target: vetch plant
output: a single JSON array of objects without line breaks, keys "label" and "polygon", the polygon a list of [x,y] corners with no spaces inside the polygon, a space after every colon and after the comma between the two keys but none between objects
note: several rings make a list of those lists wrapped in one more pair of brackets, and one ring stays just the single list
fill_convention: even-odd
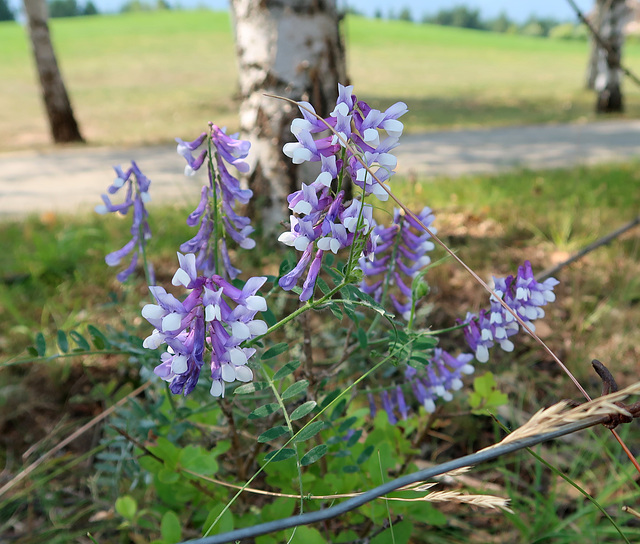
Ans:
[{"label": "vetch plant", "polygon": [[207,347],[210,353],[211,384],[210,391],[214,397],[224,396],[225,383],[248,382],[254,377],[247,364],[256,349],[239,347],[245,341],[265,334],[268,330],[265,322],[254,318],[259,311],[266,311],[267,306],[264,298],[255,294],[266,281],[265,277],[250,278],[240,290],[218,275],[197,276],[195,254],[178,255],[180,265],[172,280],[173,285],[181,285],[191,291],[183,303],[160,287],[155,286],[149,287],[158,304],[147,304],[141,314],[156,328],[142,345],[152,350],[163,344],[167,344],[167,350],[161,357],[162,363],[155,368],[154,372],[168,383],[172,393],[186,395],[193,391],[198,381]]},{"label": "vetch plant", "polygon": [[123,171],[120,166],[114,167],[117,177],[107,190],[108,194],[114,194],[125,188],[125,200],[120,204],[113,204],[108,195],[102,194],[103,204],[96,206],[95,211],[100,214],[113,213],[119,213],[125,215],[132,209],[132,224],[130,230],[132,237],[122,248],[111,253],[104,258],[108,266],[117,266],[125,256],[132,253],[132,258],[127,269],[118,273],[116,277],[120,282],[124,282],[134,271],[141,255],[145,263],[144,269],[148,276],[148,282],[153,283],[153,269],[146,259],[146,243],[151,237],[151,230],[148,223],[148,213],[144,205],[150,201],[149,191],[151,182],[141,171],[136,163],[132,161],[131,166],[128,170]]},{"label": "vetch plant", "polygon": [[[284,260],[277,277],[267,274],[244,278],[239,265],[243,250],[255,249],[251,221],[242,210],[254,195],[239,180],[248,170],[249,143],[213,124],[192,142],[177,139],[177,151],[186,160],[186,176],[205,167],[209,182],[201,188],[199,203],[186,222],[198,232],[178,248],[179,267],[166,289],[146,274],[153,301],[142,308],[142,315],[154,328],[142,342],[144,356],[132,349],[168,385],[170,417],[160,409],[153,428],[157,440],[137,443],[140,462],[158,492],[164,522],[168,507],[179,512],[178,496],[195,506],[193,522],[206,537],[222,527],[245,526],[315,510],[317,501],[333,501],[356,489],[369,490],[408,466],[419,452],[408,434],[420,426],[432,425],[455,397],[464,399],[466,378],[475,372],[474,362],[488,363],[494,345],[510,353],[520,329],[532,333],[547,304],[555,300],[556,279],[536,280],[529,260],[507,278],[494,277],[487,308],[473,309],[444,330],[432,330],[428,311],[419,306],[429,293],[428,280],[437,245],[437,214],[427,206],[415,214],[395,199],[391,190],[397,161],[392,152],[399,143],[407,106],[400,101],[381,112],[354,96],[352,86],[340,86],[336,106],[327,118],[319,118],[310,103],[297,103],[301,116],[290,125],[295,142],[286,144],[282,152],[296,164],[316,162],[319,172],[287,197],[288,224],[277,240],[297,258]],[[149,182],[134,164],[108,190],[112,194],[127,183],[127,196],[122,206],[112,205],[107,195],[99,212],[134,210],[131,242],[106,258],[112,265],[137,247],[131,266],[117,277],[123,282],[135,272],[136,260],[150,234],[144,202],[148,200]],[[372,503],[372,509],[344,522],[345,542],[375,536],[371,529],[391,518],[386,503]],[[421,506],[420,516],[399,498],[393,509],[410,519],[444,523],[436,508]],[[489,374],[491,399],[482,398],[482,388],[477,386],[469,411],[503,400]],[[243,492],[275,494],[274,506],[255,507]],[[377,211],[390,197],[398,203],[389,226],[380,222],[386,211]],[[329,315],[341,321],[337,331],[327,335]],[[412,501],[425,497],[423,488],[412,488]],[[363,533],[346,534],[351,522]],[[239,490],[230,501],[225,486]],[[215,455],[202,444],[213,439]],[[354,198],[348,198],[347,184],[354,185]],[[300,534],[318,536],[310,529],[300,529]],[[218,461],[228,448],[234,455]],[[186,397],[177,406],[174,396]],[[202,443],[192,442],[199,432]]]},{"label": "vetch plant", "polygon": [[[185,142],[177,137],[177,152],[186,159],[185,175],[191,176],[206,163],[209,185],[201,188],[201,198],[197,207],[188,217],[187,224],[192,227],[199,225],[198,233],[191,239],[180,246],[180,251],[197,254],[196,267],[207,275],[222,271],[231,279],[236,278],[241,271],[231,264],[227,242],[230,237],[240,248],[249,249],[255,247],[255,241],[248,237],[254,231],[249,218],[237,214],[235,210],[238,203],[247,204],[252,196],[252,190],[241,188],[239,180],[230,173],[226,164],[231,165],[240,172],[247,172],[250,166],[244,161],[249,151],[250,143],[228,135],[216,125],[209,123],[209,133],[204,132],[192,142]],[[206,143],[206,149],[202,149],[196,157],[192,154]]]}]

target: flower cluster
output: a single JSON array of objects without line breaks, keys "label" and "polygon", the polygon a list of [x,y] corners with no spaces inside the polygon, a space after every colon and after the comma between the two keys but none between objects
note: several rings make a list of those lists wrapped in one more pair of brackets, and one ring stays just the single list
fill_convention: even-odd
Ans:
[{"label": "flower cluster", "polygon": [[267,326],[264,321],[255,319],[256,313],[267,309],[265,298],[256,294],[265,281],[266,277],[254,277],[249,279],[241,290],[218,275],[198,276],[195,254],[178,255],[180,266],[172,280],[173,285],[180,285],[192,291],[182,302],[158,285],[149,288],[158,304],[147,304],[141,313],[155,328],[152,334],[143,341],[144,348],[155,349],[166,343],[167,351],[161,355],[161,363],[155,369],[155,373],[169,383],[172,393],[187,395],[195,388],[205,361],[205,354],[209,349],[212,384],[209,392],[215,397],[224,396],[225,384],[237,381],[246,382],[253,379],[253,374],[247,364],[256,349],[240,347],[243,342],[267,333]]},{"label": "flower cluster", "polygon": [[[133,252],[130,264],[126,269],[118,273],[116,277],[120,282],[124,282],[135,270],[140,254],[144,255],[146,241],[151,238],[151,232],[148,222],[148,213],[144,204],[150,201],[149,189],[151,181],[142,173],[136,163],[132,161],[131,166],[125,173],[120,166],[113,167],[117,175],[112,185],[107,188],[108,194],[114,194],[126,186],[125,200],[120,204],[113,204],[107,194],[102,195],[103,204],[95,207],[95,211],[100,214],[115,212],[126,215],[131,208],[133,209],[133,217],[130,231],[132,236],[131,240],[120,249],[109,254],[105,258],[106,265],[117,266],[126,255]],[[149,282],[153,283],[153,272],[148,262]]]},{"label": "flower cluster", "polygon": [[[436,407],[435,402],[438,398],[449,401],[453,398],[451,392],[460,389],[463,385],[462,376],[474,373],[474,367],[469,363],[474,359],[472,354],[464,353],[455,357],[440,348],[435,348],[432,357],[427,365],[422,368],[406,367],[404,374],[405,381],[410,387],[416,400],[430,413],[434,412]],[[386,391],[381,392],[381,404],[386,413],[391,424],[397,423],[397,413],[404,420],[408,418],[409,410],[402,387],[398,385],[390,394]],[[377,412],[373,396],[369,394],[369,401],[372,417]]]},{"label": "flower cluster", "polygon": [[[388,198],[387,192],[371,175],[362,163],[372,170],[381,183],[390,178],[396,165],[396,158],[388,152],[397,145],[404,126],[397,119],[407,111],[406,104],[399,102],[383,112],[371,108],[352,94],[353,87],[339,85],[339,96],[334,111],[324,120],[317,117],[312,106],[304,101],[299,104],[303,118],[292,121],[291,131],[298,141],[284,145],[284,152],[296,165],[307,161],[320,163],[320,173],[311,184],[302,184],[302,188],[288,196],[289,209],[294,213],[290,216],[290,230],[279,237],[280,241],[303,252],[296,267],[280,279],[279,284],[285,290],[292,290],[309,267],[309,272],[304,282],[300,300],[305,301],[312,297],[324,252],[329,251],[336,253],[341,249],[352,246],[357,239],[366,238],[365,254],[374,252],[368,235],[373,225],[371,206],[358,200],[346,202],[342,185],[346,176],[362,189],[365,195],[374,194],[383,201]],[[386,131],[386,137],[381,143],[379,129]],[[321,135],[330,128],[330,135]]]},{"label": "flower cluster", "polygon": [[[414,277],[432,261],[426,253],[434,249],[430,234],[424,231],[414,218],[395,208],[393,224],[388,228],[378,225],[373,229],[371,237],[376,240],[373,261],[361,257],[360,266],[364,273],[360,288],[380,303],[388,294],[396,310],[405,320],[409,320],[414,302],[411,284]],[[438,232],[431,225],[435,218],[430,208],[425,207],[416,217],[433,232]],[[392,286],[397,287],[398,293],[389,292]]]},{"label": "flower cluster", "polygon": [[[542,307],[555,300],[554,288],[559,282],[554,278],[549,278],[542,282],[535,281],[530,261],[525,261],[524,265],[519,268],[516,276],[511,275],[506,278],[494,278],[494,291],[511,309],[515,311],[528,327],[535,331],[534,320],[544,317],[544,311]],[[509,338],[518,332],[520,327],[514,316],[506,310],[496,298],[492,296],[490,310],[483,309],[477,315],[468,313],[464,320],[458,322],[467,325],[463,329],[466,341],[479,362],[487,362],[489,357],[489,349],[497,343],[505,351],[510,352],[515,348]]]},{"label": "flower cluster", "polygon": [[[208,170],[209,184],[202,187],[200,201],[197,207],[188,217],[187,224],[193,227],[199,224],[199,230],[193,238],[180,246],[181,251],[197,254],[196,267],[207,275],[216,273],[220,267],[217,257],[218,253],[217,243],[220,242],[220,254],[225,271],[231,279],[236,278],[241,271],[231,265],[227,245],[227,237],[231,238],[240,248],[249,249],[255,247],[255,241],[249,237],[253,230],[249,218],[237,214],[235,208],[237,203],[247,204],[254,193],[250,190],[241,188],[239,180],[229,172],[227,164],[234,166],[238,171],[245,173],[249,171],[249,166],[244,160],[249,152],[250,142],[237,139],[237,135],[228,135],[216,125],[210,123],[210,133],[203,132],[195,141],[185,142],[177,137],[177,152],[186,159],[185,175],[194,175],[209,156],[210,161]],[[196,156],[194,154],[206,141],[209,145]],[[218,233],[219,218],[224,226],[224,233]]]}]

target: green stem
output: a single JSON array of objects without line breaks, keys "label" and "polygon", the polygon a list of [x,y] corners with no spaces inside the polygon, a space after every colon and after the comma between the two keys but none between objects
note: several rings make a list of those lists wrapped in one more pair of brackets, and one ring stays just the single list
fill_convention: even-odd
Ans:
[{"label": "green stem", "polygon": [[343,166],[338,174],[338,182],[337,187],[336,194],[340,192],[342,188],[343,181],[345,169],[346,167],[345,162],[346,148],[343,147],[341,153],[341,158]]},{"label": "green stem", "polygon": [[[290,418],[283,400],[276,387],[273,381],[266,370],[263,367],[263,374],[266,378],[279,406],[281,409],[284,416],[286,425],[289,430],[289,436],[293,437],[295,433]],[[296,465],[298,476],[298,481],[300,496],[300,513],[304,513],[304,490],[303,486],[299,450],[299,444],[295,443],[296,461]]]},{"label": "green stem", "polygon": [[[387,299],[391,277],[395,270],[395,266],[397,255],[397,251],[400,238],[399,232],[395,239],[390,258],[390,265],[388,271],[383,280],[383,292],[379,303],[384,306]],[[381,317],[380,313],[377,313],[367,331],[367,336],[369,336],[376,328]]]},{"label": "green stem", "polygon": [[[307,427],[340,401],[344,396],[370,375],[393,358],[397,353],[394,351],[370,369],[348,386],[345,390],[307,422],[302,428],[283,445],[283,448],[293,441],[296,435],[303,431]],[[247,487],[255,480],[271,461],[269,460],[252,476],[225,506],[216,518],[206,530],[202,536],[207,537],[224,514],[236,500],[243,491]]]},{"label": "green stem", "polygon": [[[219,178],[218,173],[214,167],[213,160],[214,152],[212,154],[211,133],[207,139],[208,153],[208,162],[211,179],[212,198],[213,202],[212,208],[214,227],[214,235],[213,239],[214,253],[214,272],[217,276],[219,273],[218,245],[219,237],[219,223],[218,200],[216,180],[220,184],[221,182]],[[216,162],[218,161],[217,152],[216,155]]]},{"label": "green stem", "polygon": [[125,353],[120,350],[98,350],[96,351],[82,351],[51,355],[52,356],[40,357],[40,356],[27,359],[22,359],[13,361],[9,360],[0,364],[0,369],[6,367],[37,362],[50,362],[59,359],[91,355],[117,355]]},{"label": "green stem", "polygon": [[313,309],[323,304],[348,284],[346,279],[339,283],[339,284],[318,300],[313,301],[309,301],[281,320],[272,326],[262,335],[258,336],[243,344],[243,347],[250,347],[263,338],[274,332],[306,311]]}]

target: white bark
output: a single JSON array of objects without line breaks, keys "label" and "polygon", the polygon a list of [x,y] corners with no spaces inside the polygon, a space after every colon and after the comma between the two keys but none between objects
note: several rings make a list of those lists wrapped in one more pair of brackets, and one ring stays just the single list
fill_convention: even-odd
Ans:
[{"label": "white bark", "polygon": [[298,115],[298,109],[283,101],[263,96],[267,93],[311,102],[319,114],[325,116],[333,109],[337,95],[337,82],[346,83],[344,52],[340,38],[335,0],[231,0],[231,11],[234,22],[241,98],[240,120],[243,137],[251,140],[253,168],[248,184],[254,192],[262,226],[265,232],[277,230],[280,222],[286,218],[286,196],[296,188],[298,172],[282,154],[282,147],[286,142],[294,140],[289,131],[291,121]]},{"label": "white bark", "polygon": [[[595,83],[598,73],[598,69],[599,47],[597,42],[594,37],[590,34],[589,40],[590,44],[590,51],[585,83],[586,89],[595,90]],[[588,17],[594,29],[600,34],[601,29],[601,5],[599,1],[596,1],[593,11]]]},{"label": "white bark", "polygon": [[610,45],[608,53],[602,47],[598,48],[597,73],[594,84],[594,88],[598,94],[596,109],[599,112],[609,112],[622,111],[623,105],[621,86],[622,72],[620,68],[620,63],[624,38],[624,28],[630,13],[625,0],[598,0],[598,7],[600,15],[600,35],[604,42]]},{"label": "white bark", "polygon": [[46,0],[24,0],[24,5],[27,18],[30,39],[40,82],[43,99],[52,135],[56,143],[76,141],[83,141],[75,120],[65,86],[60,73],[51,40],[47,20],[48,16]]}]

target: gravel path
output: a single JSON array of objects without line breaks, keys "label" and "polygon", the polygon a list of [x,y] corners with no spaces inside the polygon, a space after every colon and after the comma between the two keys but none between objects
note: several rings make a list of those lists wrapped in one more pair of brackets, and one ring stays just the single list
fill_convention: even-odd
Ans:
[{"label": "gravel path", "polygon": [[[530,126],[428,133],[403,136],[401,145],[395,151],[398,157],[398,173],[422,176],[456,176],[479,173],[492,173],[515,168],[554,168],[583,164],[622,161],[640,157],[640,120],[634,121],[608,121],[579,124]],[[124,166],[133,158],[153,183],[152,192],[155,202],[186,202],[195,204],[203,179],[182,177],[183,159],[175,153],[175,144],[148,147],[132,148],[78,148],[39,152],[24,151],[0,155],[0,218],[6,219],[32,213],[85,211],[100,202],[100,197],[114,177],[111,165],[120,164]]]}]

